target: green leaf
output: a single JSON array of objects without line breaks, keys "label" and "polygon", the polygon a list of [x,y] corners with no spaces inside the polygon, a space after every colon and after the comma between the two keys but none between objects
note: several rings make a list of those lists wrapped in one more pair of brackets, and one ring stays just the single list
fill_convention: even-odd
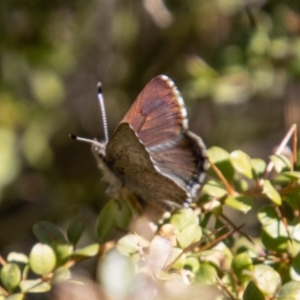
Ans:
[{"label": "green leaf", "polygon": [[[234,176],[234,169],[231,163],[229,153],[225,150],[221,148],[214,146],[207,150],[207,155],[210,159],[216,166],[221,172],[228,181],[231,182]],[[218,177],[212,169],[211,166],[208,170],[209,175],[214,176],[215,178],[219,178]]]},{"label": "green leaf", "polygon": [[73,252],[72,257],[75,258],[83,258],[92,257],[98,254],[100,246],[98,246],[100,245],[95,243],[80,249],[77,249],[77,250]]},{"label": "green leaf", "polygon": [[56,269],[53,276],[52,281],[55,284],[63,282],[71,278],[71,273],[69,269],[70,268],[64,267],[60,267]]},{"label": "green leaf", "polygon": [[227,196],[224,203],[228,206],[235,209],[243,212],[246,213],[253,207],[254,203],[254,199],[251,197],[240,195],[236,196]]},{"label": "green leaf", "polygon": [[21,271],[18,265],[14,263],[8,263],[2,267],[0,274],[1,281],[3,285],[8,291],[12,291],[18,286],[21,279]]},{"label": "green leaf", "polygon": [[299,300],[300,298],[300,282],[291,281],[286,283],[279,289],[278,294],[277,300]]},{"label": "green leaf", "polygon": [[266,206],[262,208],[261,208],[258,213],[258,219],[263,226],[263,228],[268,235],[274,239],[277,238],[281,237],[288,238],[288,233],[286,228],[284,224],[280,219],[276,212],[275,207],[271,206]]},{"label": "green leaf", "polygon": [[261,241],[266,248],[267,249],[273,251],[279,252],[281,253],[286,251],[288,246],[288,237],[280,237],[282,236],[273,237],[266,233],[264,229],[262,229],[261,232]]},{"label": "green leaf", "polygon": [[235,170],[246,177],[250,179],[253,179],[253,175],[252,164],[250,157],[245,153],[239,150],[235,150],[237,151],[233,151],[230,155],[230,159],[233,166]]},{"label": "green leaf", "polygon": [[29,256],[29,265],[33,272],[40,275],[44,275],[52,271],[54,268],[56,264],[56,257],[54,252],[52,248],[46,244],[42,244],[38,243],[32,249]]},{"label": "green leaf", "polygon": [[81,237],[85,228],[85,225],[83,221],[79,220],[74,220],[69,226],[67,230],[67,235],[70,242],[74,245],[76,245]]},{"label": "green leaf", "polygon": [[203,187],[202,189],[203,193],[204,193],[216,198],[220,198],[224,197],[227,193],[227,191],[224,186],[220,183],[212,180],[209,180]]},{"label": "green leaf", "polygon": [[261,264],[257,265],[255,265],[253,269],[252,275],[256,285],[263,294],[269,297],[274,297],[275,294],[281,285],[281,278],[279,274],[272,268],[269,266]]},{"label": "green leaf", "polygon": [[292,264],[290,268],[290,275],[292,279],[296,281],[300,281],[300,253],[298,253],[294,258],[292,262]]},{"label": "green leaf", "polygon": [[299,180],[300,178],[300,172],[298,171],[290,171],[288,172],[284,172],[280,174],[285,175],[283,176],[287,177],[294,180]]},{"label": "green leaf", "polygon": [[285,156],[283,155],[272,155],[271,154],[270,159],[274,164],[275,170],[279,173],[287,171],[290,171],[292,168],[290,160]]},{"label": "green leaf", "polygon": [[107,240],[114,229],[115,229],[116,225],[115,219],[113,218],[112,217],[116,208],[116,204],[115,200],[111,199],[106,204],[101,210],[98,217],[96,227],[96,232],[99,240],[101,244],[107,241]]},{"label": "green leaf", "polygon": [[296,190],[297,191],[292,192],[288,194],[283,197],[283,200],[286,201],[293,210],[299,210],[300,206],[300,192]]},{"label": "green leaf", "polygon": [[50,245],[54,242],[67,242],[67,241],[64,235],[60,229],[54,224],[48,221],[43,221],[38,223],[33,226],[33,232],[36,238],[42,243]]},{"label": "green leaf", "polygon": [[124,201],[115,201],[115,205],[113,210],[113,214],[112,215],[115,221],[116,225],[120,228],[124,229],[128,229],[129,226],[132,219],[132,212],[129,205],[129,200],[125,199],[122,200]]},{"label": "green leaf", "polygon": [[244,300],[265,300],[265,298],[263,294],[258,288],[252,280],[247,286],[244,292],[243,299]]},{"label": "green leaf", "polygon": [[249,274],[246,272],[244,271],[250,271],[253,269],[253,265],[252,260],[247,252],[243,252],[238,254],[233,257],[232,266],[232,268],[235,273],[235,274],[239,280],[239,281],[244,282],[246,278],[249,279]]},{"label": "green leaf", "polygon": [[63,265],[70,257],[72,253],[74,248],[73,245],[72,245],[68,243],[53,243],[52,246],[56,256],[56,265],[59,266]]},{"label": "green leaf", "polygon": [[[23,300],[25,299],[25,295],[20,293],[15,293],[17,294],[13,294],[6,298],[4,299],[7,300]],[[1,297],[0,299],[2,300]]]},{"label": "green leaf", "polygon": [[[288,177],[283,175],[285,173],[281,173],[279,174],[272,179],[272,183],[273,185],[282,186],[282,187],[291,184],[292,181],[296,181],[295,178],[292,178],[292,179]],[[287,173],[289,173],[288,171]]]},{"label": "green leaf", "polygon": [[217,272],[216,268],[214,266],[207,262],[202,262],[196,274],[196,281],[202,284],[207,285],[211,285],[216,283],[216,279],[218,275]]},{"label": "green leaf", "polygon": [[278,221],[279,220],[280,220],[278,215],[274,206],[265,206],[261,208],[258,213],[258,219],[262,225],[266,226]]},{"label": "green leaf", "polygon": [[24,280],[20,282],[20,288],[23,293],[43,293],[48,291],[51,289],[51,285],[49,283],[45,282],[44,282],[40,279],[36,279],[34,280]]},{"label": "green leaf", "polygon": [[265,161],[261,159],[255,158],[256,159],[251,159],[252,166],[257,179],[260,178],[261,178],[265,171],[266,167],[266,163]]},{"label": "green leaf", "polygon": [[186,226],[176,234],[179,244],[182,249],[184,249],[194,243],[201,240],[202,232],[200,226],[195,224],[190,224]]},{"label": "green leaf", "polygon": [[176,228],[180,230],[187,226],[191,224],[197,225],[199,224],[199,220],[198,216],[193,209],[180,209],[173,214],[170,220],[170,224],[174,225]]},{"label": "green leaf", "polygon": [[126,256],[130,256],[138,252],[141,246],[142,247],[149,247],[150,243],[145,239],[135,234],[128,234],[119,240],[117,244],[117,248],[120,253]]},{"label": "green leaf", "polygon": [[12,252],[8,254],[7,261],[9,262],[13,262],[21,264],[27,264],[28,262],[28,256],[22,253]]},{"label": "green leaf", "polygon": [[263,194],[264,194],[277,205],[281,205],[282,203],[280,194],[277,191],[272,185],[269,180],[264,180],[263,189]]}]

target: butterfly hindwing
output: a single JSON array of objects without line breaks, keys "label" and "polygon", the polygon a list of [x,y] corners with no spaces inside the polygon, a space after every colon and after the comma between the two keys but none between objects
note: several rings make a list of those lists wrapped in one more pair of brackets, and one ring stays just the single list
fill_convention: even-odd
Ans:
[{"label": "butterfly hindwing", "polygon": [[124,186],[134,192],[147,202],[153,203],[158,202],[171,201],[175,203],[182,204],[185,202],[187,196],[185,190],[180,187],[177,183],[160,173],[146,148],[137,136],[135,132],[128,123],[120,123],[106,147],[105,163],[114,171],[116,176],[122,179]]}]

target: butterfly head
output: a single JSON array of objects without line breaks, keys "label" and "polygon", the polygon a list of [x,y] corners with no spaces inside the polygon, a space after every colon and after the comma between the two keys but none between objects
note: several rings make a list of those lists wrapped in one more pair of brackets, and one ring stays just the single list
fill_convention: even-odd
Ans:
[{"label": "butterfly head", "polygon": [[106,148],[107,142],[102,142],[102,143],[98,141],[95,139],[92,144],[92,149],[93,153],[97,154],[98,157],[103,158],[105,157],[106,152]]}]

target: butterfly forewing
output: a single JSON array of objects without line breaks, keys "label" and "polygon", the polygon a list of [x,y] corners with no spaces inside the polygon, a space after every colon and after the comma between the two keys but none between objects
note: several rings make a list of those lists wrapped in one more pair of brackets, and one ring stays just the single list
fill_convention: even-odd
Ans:
[{"label": "butterfly forewing", "polygon": [[140,94],[120,123],[126,122],[130,124],[137,134],[139,138],[147,148],[162,144],[167,141],[175,139],[187,122],[186,117],[186,112],[182,100],[178,99],[179,94],[174,92],[175,91],[171,87],[172,82],[168,80],[166,76],[157,76],[149,82]]}]

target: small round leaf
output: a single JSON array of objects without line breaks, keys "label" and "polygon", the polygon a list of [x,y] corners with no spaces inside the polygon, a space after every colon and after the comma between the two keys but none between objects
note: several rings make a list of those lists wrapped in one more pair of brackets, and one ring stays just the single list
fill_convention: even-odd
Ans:
[{"label": "small round leaf", "polygon": [[221,198],[227,194],[227,191],[224,186],[220,183],[213,180],[209,180],[203,187],[203,193],[204,193],[216,198]]},{"label": "small round leaf", "polygon": [[35,273],[40,275],[44,275],[52,271],[56,264],[56,257],[54,252],[52,248],[49,246],[45,244],[37,243],[32,249],[29,256],[29,261],[30,267]]},{"label": "small round leaf", "polygon": [[263,294],[269,297],[274,297],[275,294],[281,285],[281,278],[279,274],[272,268],[269,266],[261,264],[254,266],[252,274],[255,281],[256,285]]},{"label": "small round leaf", "polygon": [[231,163],[232,163],[236,171],[248,178],[251,179],[253,178],[252,165],[252,163],[250,157],[245,153],[239,150],[238,150],[231,152],[230,157]]},{"label": "small round leaf", "polygon": [[149,242],[145,239],[135,234],[128,234],[120,239],[117,244],[117,248],[119,252],[123,255],[128,256],[130,256],[138,252],[141,246],[142,247],[147,247],[149,246]]},{"label": "small round leaf", "polygon": [[176,234],[177,238],[181,248],[184,249],[189,246],[193,243],[200,241],[202,233],[200,226],[195,224],[188,224],[190,225],[186,226]]},{"label": "small round leaf", "polygon": [[254,172],[255,172],[256,176],[256,178],[261,178],[265,171],[266,167],[266,163],[265,161],[261,159],[255,158],[256,159],[251,159],[252,164]]},{"label": "small round leaf", "polygon": [[199,220],[197,214],[191,209],[180,209],[172,215],[170,222],[170,224],[174,225],[177,229],[181,230],[182,229],[186,226],[192,224],[198,225],[199,224]]},{"label": "small round leaf", "polygon": [[20,269],[18,265],[14,263],[8,263],[2,267],[0,275],[2,284],[7,290],[12,291],[17,287],[21,279],[21,273]]},{"label": "small round leaf", "polygon": [[216,282],[217,275],[217,271],[215,267],[209,263],[205,262],[201,263],[197,273],[196,274],[196,281],[202,284],[209,284],[207,285],[215,284]]}]

